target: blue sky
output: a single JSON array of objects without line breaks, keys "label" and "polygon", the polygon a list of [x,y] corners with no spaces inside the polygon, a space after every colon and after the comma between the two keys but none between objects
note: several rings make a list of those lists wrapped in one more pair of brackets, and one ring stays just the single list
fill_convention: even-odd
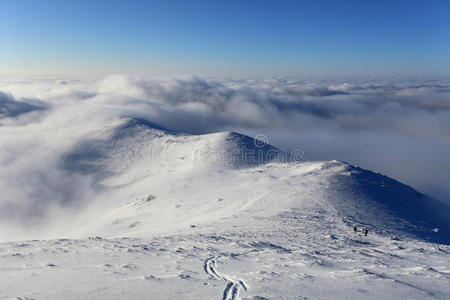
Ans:
[{"label": "blue sky", "polygon": [[0,74],[93,74],[126,73],[148,75],[167,74],[230,75],[264,75],[352,74],[365,73],[388,74],[450,74],[450,1],[440,0],[378,1],[245,1],[187,1],[118,1],[110,1],[0,0]]}]

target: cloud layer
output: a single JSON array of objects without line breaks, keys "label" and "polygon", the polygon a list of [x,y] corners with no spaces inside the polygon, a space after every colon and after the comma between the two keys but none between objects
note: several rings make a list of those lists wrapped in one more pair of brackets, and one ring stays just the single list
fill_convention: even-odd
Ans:
[{"label": "cloud layer", "polygon": [[252,135],[265,134],[273,145],[287,151],[298,148],[304,151],[306,159],[340,159],[389,175],[450,204],[450,158],[450,80],[414,78],[346,78],[204,79],[196,77],[162,78],[143,78],[115,75],[99,80],[60,79],[62,78],[0,80],[0,187],[3,195],[0,201],[0,217],[10,220],[14,215],[25,216],[30,220],[62,206],[77,207],[96,192],[90,178],[72,173],[61,167],[60,159],[81,139],[93,136],[105,124],[118,117],[135,117],[144,118],[177,132],[198,133],[232,130]]},{"label": "cloud layer", "polygon": [[27,113],[32,111],[44,109],[46,105],[44,105],[38,101],[29,101],[31,100],[16,101],[11,94],[4,93],[0,91],[0,119],[7,118],[13,118],[18,116],[21,114]]}]

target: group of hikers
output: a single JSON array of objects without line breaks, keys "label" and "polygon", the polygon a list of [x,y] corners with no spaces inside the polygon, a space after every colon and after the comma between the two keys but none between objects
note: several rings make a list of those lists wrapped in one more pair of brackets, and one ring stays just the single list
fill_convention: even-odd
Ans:
[{"label": "group of hikers", "polygon": [[[368,235],[368,229],[364,228],[362,231],[365,237],[366,236]],[[354,233],[357,234],[358,232],[358,230],[356,226],[354,226]]]}]

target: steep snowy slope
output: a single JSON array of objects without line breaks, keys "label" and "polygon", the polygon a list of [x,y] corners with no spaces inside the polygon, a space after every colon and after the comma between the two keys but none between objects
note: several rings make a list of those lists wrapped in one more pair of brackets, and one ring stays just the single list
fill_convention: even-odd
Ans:
[{"label": "steep snowy slope", "polygon": [[359,223],[373,230],[382,233],[401,235],[432,241],[436,241],[436,233],[432,230],[437,227],[440,231],[441,242],[450,244],[450,211],[449,206],[420,193],[410,187],[390,178],[373,172],[349,165],[342,171],[331,178],[331,186],[338,196],[332,199],[332,202],[339,211],[347,216],[349,224],[354,223]]}]

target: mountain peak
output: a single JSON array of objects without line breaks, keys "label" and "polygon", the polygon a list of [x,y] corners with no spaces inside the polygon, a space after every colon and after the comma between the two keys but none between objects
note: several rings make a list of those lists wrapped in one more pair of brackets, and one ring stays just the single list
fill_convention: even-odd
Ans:
[{"label": "mountain peak", "polygon": [[443,229],[441,236],[443,242],[450,243],[450,223],[448,217],[450,213],[450,207],[442,202],[427,196],[408,186],[392,178],[345,163],[345,168],[331,177],[330,182],[332,188],[339,197],[334,197],[332,202],[339,212],[347,216],[349,221],[361,224],[375,231],[397,233],[425,240],[434,240],[437,235],[431,230],[436,227]]},{"label": "mountain peak", "polygon": [[[450,243],[450,225],[446,216],[450,215],[450,207],[424,195],[410,187],[388,177],[336,160],[316,163],[280,164],[278,162],[292,162],[290,156],[260,139],[230,131],[199,135],[175,134],[154,123],[140,119],[126,119],[106,130],[104,136],[96,139],[85,140],[67,156],[65,166],[71,170],[92,173],[103,183],[107,180],[111,186],[119,186],[130,182],[144,180],[150,174],[182,174],[186,171],[194,178],[204,173],[238,172],[260,172],[255,169],[261,168],[261,174],[278,171],[269,178],[277,178],[276,184],[286,185],[303,191],[294,197],[304,197],[303,192],[311,193],[309,185],[316,185],[322,181],[324,185],[313,192],[318,193],[327,193],[331,195],[327,201],[349,225],[356,224],[381,233],[402,234],[406,236],[427,240],[433,239],[434,233],[430,230],[437,227],[442,229],[442,241]],[[296,176],[296,169],[302,175]],[[230,190],[236,188],[231,185]]]},{"label": "mountain peak", "polygon": [[140,132],[147,130],[150,130],[166,134],[171,132],[167,129],[160,125],[152,122],[146,119],[140,118],[125,118],[121,120],[121,124],[117,126],[113,129],[113,133],[111,139],[116,139],[133,137]]}]

